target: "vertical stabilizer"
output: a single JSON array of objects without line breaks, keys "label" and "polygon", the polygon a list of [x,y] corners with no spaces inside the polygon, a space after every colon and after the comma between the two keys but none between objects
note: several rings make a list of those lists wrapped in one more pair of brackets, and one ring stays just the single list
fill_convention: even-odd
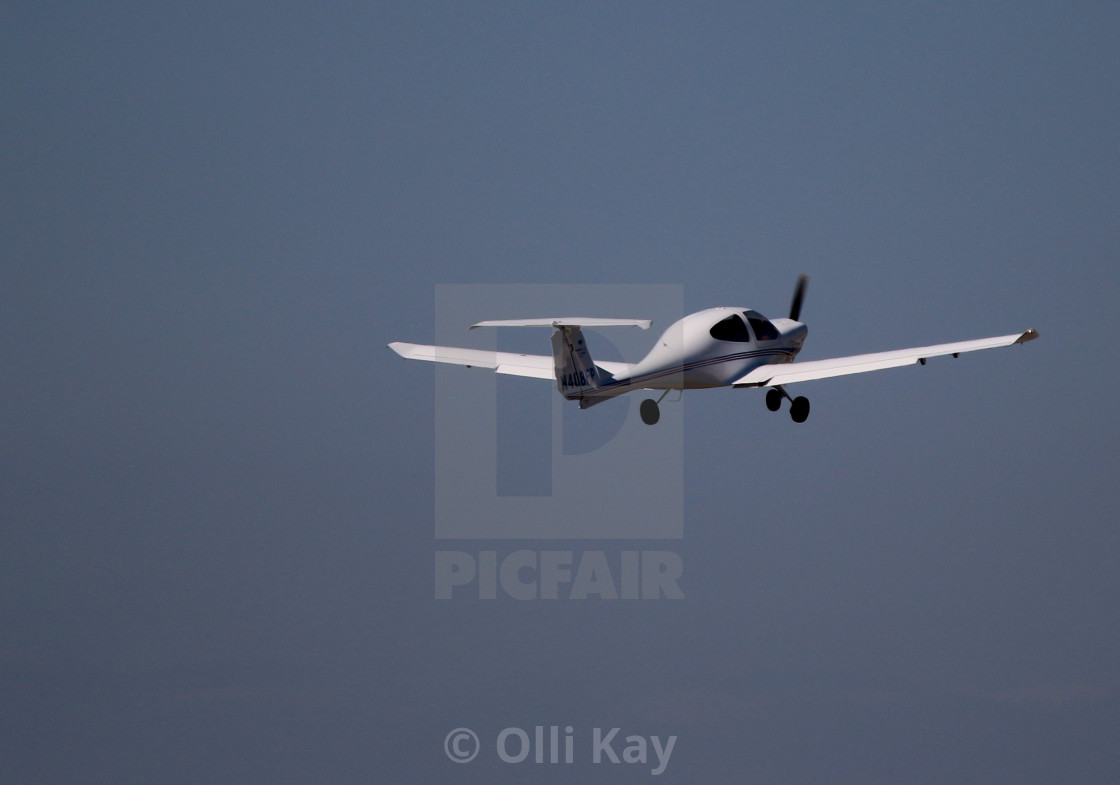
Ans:
[{"label": "vertical stabilizer", "polygon": [[595,365],[587,349],[580,326],[558,326],[552,337],[553,354],[557,387],[560,393],[567,399],[578,399],[593,395],[597,389],[611,379],[610,374]]}]

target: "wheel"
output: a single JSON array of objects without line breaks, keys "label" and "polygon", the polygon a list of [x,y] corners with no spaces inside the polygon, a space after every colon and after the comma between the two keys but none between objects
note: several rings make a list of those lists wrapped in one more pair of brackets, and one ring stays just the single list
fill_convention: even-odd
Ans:
[{"label": "wheel", "polygon": [[810,409],[810,405],[807,398],[801,396],[793,399],[790,409],[790,415],[794,422],[801,423],[807,419]]},{"label": "wheel", "polygon": [[640,413],[642,421],[648,425],[655,425],[659,420],[659,407],[656,401],[652,399],[644,399],[640,406]]},{"label": "wheel", "polygon": [[773,412],[778,411],[781,407],[783,396],[779,390],[771,388],[766,395],[766,404],[768,409]]}]

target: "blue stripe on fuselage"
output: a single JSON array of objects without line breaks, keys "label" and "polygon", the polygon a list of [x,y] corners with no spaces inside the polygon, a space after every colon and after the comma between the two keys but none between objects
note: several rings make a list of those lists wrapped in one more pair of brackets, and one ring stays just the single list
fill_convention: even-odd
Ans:
[{"label": "blue stripe on fuselage", "polygon": [[[796,355],[796,350],[784,349],[761,349],[704,359],[689,363],[678,368],[664,369],[634,377],[613,380],[588,392],[587,397],[596,397],[620,387],[630,387],[638,389],[659,378],[681,374],[689,371],[720,364],[739,361],[754,357],[783,356],[792,357]],[[615,394],[621,394],[629,390],[620,390]],[[570,398],[586,397],[582,395],[575,395]]]}]

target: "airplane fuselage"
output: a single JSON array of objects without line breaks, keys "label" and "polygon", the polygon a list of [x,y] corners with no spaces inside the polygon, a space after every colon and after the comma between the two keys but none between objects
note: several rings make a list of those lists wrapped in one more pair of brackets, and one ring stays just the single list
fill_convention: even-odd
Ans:
[{"label": "airplane fuselage", "polygon": [[807,334],[806,325],[790,319],[771,320],[748,308],[718,307],[697,312],[684,317],[667,328],[643,360],[630,366],[628,376],[617,374],[615,380],[596,391],[597,395],[615,395],[638,389],[694,389],[727,386],[753,369],[765,364],[791,362],[801,349]]}]

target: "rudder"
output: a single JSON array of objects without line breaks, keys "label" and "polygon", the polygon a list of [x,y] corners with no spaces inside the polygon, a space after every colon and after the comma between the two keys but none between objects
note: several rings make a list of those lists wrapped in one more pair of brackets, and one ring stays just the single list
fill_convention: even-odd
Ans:
[{"label": "rudder", "polygon": [[553,354],[557,389],[567,399],[581,399],[595,394],[598,389],[612,378],[610,374],[594,364],[588,351],[580,326],[558,326],[552,337]]}]

